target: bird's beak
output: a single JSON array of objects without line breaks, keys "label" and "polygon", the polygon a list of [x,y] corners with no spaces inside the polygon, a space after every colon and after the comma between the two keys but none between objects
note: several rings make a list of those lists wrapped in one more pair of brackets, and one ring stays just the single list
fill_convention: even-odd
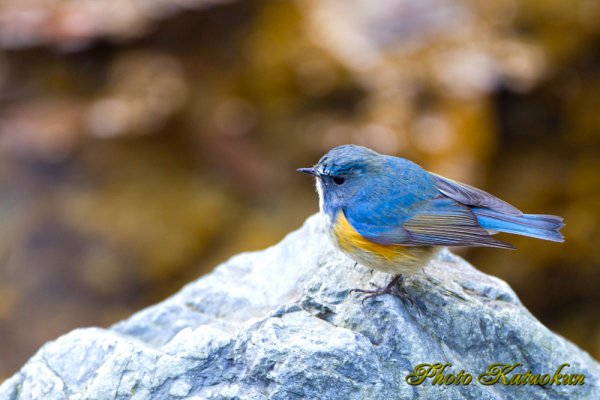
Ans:
[{"label": "bird's beak", "polygon": [[312,168],[301,168],[297,169],[297,171],[303,173],[311,175],[317,177],[321,176],[320,175],[315,169],[311,167]]}]

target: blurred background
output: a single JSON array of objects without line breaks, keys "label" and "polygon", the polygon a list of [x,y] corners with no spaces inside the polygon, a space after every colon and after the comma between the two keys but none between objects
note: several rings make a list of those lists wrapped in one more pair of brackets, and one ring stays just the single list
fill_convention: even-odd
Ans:
[{"label": "blurred background", "polygon": [[0,0],[0,378],[8,377],[45,342],[78,326],[107,326],[167,296],[236,253],[273,245],[318,209],[313,183],[294,169],[314,164],[325,151],[338,144],[354,143],[411,159],[433,171],[483,188],[527,211],[565,216],[567,243],[559,244],[518,237],[503,237],[521,250],[466,249],[459,252],[480,269],[508,281],[526,305],[542,322],[600,359],[600,3],[596,0],[419,0],[302,0],[292,1],[244,0]]}]

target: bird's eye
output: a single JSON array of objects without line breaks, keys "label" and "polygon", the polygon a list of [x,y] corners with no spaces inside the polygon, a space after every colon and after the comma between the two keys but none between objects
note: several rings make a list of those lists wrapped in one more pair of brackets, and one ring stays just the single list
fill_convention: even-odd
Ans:
[{"label": "bird's eye", "polygon": [[333,178],[334,183],[338,185],[341,185],[345,183],[345,178],[340,176],[337,176]]}]

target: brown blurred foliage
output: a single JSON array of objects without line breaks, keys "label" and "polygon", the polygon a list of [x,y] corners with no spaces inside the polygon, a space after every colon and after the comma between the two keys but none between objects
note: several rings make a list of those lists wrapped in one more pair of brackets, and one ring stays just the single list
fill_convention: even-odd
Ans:
[{"label": "brown blurred foliage", "polygon": [[0,378],[14,372],[42,343],[78,326],[111,324],[143,306],[156,302],[233,254],[271,245],[317,210],[316,194],[305,177],[295,176],[294,168],[310,165],[329,147],[351,142],[412,159],[431,170],[484,188],[529,212],[564,215],[567,242],[561,245],[517,237],[506,238],[520,248],[516,253],[483,248],[460,251],[479,268],[507,280],[532,312],[547,325],[600,358],[600,227],[600,4],[594,0],[553,1],[393,0],[374,2],[355,0],[241,1],[201,0],[114,0],[101,2],[84,0],[1,0],[0,9],[0,193]]}]

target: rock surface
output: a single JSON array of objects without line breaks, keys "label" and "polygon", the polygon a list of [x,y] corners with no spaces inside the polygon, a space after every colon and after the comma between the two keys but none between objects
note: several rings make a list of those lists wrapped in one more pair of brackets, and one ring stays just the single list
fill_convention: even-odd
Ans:
[{"label": "rock surface", "polygon": [[[412,302],[387,295],[361,302],[349,289],[369,287],[369,282],[384,284],[390,276],[357,266],[330,245],[323,232],[321,219],[316,215],[274,247],[259,252],[238,255],[163,302],[142,311],[106,330],[97,328],[79,329],[43,346],[17,373],[0,387],[0,399],[417,399],[600,399],[600,365],[568,341],[545,328],[522,305],[506,283],[482,273],[446,250],[428,265],[423,274],[406,280],[406,291]],[[552,375],[561,364],[569,363],[561,373],[585,375],[583,385],[481,385],[476,378],[493,363],[524,364],[505,376],[510,378],[515,372]],[[473,376],[469,385],[433,385],[431,378],[419,385],[408,385],[406,377],[421,363],[450,363],[445,374],[463,371]]]}]

